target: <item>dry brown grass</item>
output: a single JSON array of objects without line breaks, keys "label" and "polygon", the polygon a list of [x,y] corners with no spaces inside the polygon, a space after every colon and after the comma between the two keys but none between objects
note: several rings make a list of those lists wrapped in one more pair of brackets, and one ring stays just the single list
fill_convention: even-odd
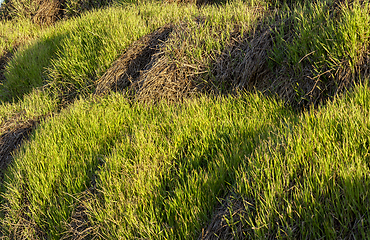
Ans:
[{"label": "dry brown grass", "polygon": [[35,23],[42,25],[49,25],[54,23],[58,20],[62,18],[62,14],[63,0],[44,0],[39,3],[39,7],[32,19]]},{"label": "dry brown grass", "polygon": [[226,86],[226,90],[243,90],[241,89],[253,90],[257,85],[259,89],[268,89],[272,75],[268,66],[268,51],[272,48],[273,42],[273,35],[270,29],[260,29],[255,33],[253,37],[246,36],[242,38],[240,35],[232,41],[225,51],[220,54],[215,62],[212,70],[212,74],[215,78],[215,84],[218,86]]},{"label": "dry brown grass", "polygon": [[207,226],[203,228],[198,240],[216,240],[223,239],[221,240],[241,239],[245,239],[245,236],[243,234],[243,225],[242,216],[246,214],[245,209],[244,202],[240,199],[236,199],[229,195],[224,201],[214,212],[212,217]]},{"label": "dry brown grass", "polygon": [[[176,26],[162,28],[136,42],[125,54],[121,56],[98,82],[96,93],[102,94],[112,90],[127,90],[135,99],[147,102],[163,99],[170,101],[178,101],[197,92],[228,94],[243,90],[252,91],[260,91],[269,95],[277,96],[291,106],[298,108],[305,108],[311,105],[317,105],[351,88],[360,78],[369,77],[369,52],[365,46],[362,56],[354,70],[349,67],[349,61],[344,59],[338,66],[330,69],[324,66],[320,69],[316,69],[311,61],[306,61],[309,55],[302,58],[301,68],[291,66],[286,59],[279,65],[269,64],[272,62],[270,58],[276,38],[275,33],[272,29],[284,26],[284,41],[291,42],[294,35],[293,19],[275,19],[273,25],[261,22],[252,32],[242,32],[237,27],[231,35],[230,41],[221,53],[213,52],[206,54],[201,61],[196,60],[197,64],[191,63],[186,50],[193,48],[192,44],[193,30],[188,24],[182,23]],[[201,20],[196,20],[198,27],[203,27]],[[333,7],[339,11],[337,7],[334,3]]]},{"label": "dry brown grass", "polygon": [[11,7],[10,3],[5,3],[4,1],[1,5],[0,10],[0,19],[5,20],[10,20],[11,18],[11,16],[10,11]]},{"label": "dry brown grass", "polygon": [[173,92],[176,96],[187,88],[183,84],[176,82],[176,79],[183,79],[187,76],[182,75],[176,66],[169,64],[166,60],[164,53],[160,51],[165,42],[173,30],[173,26],[167,25],[148,35],[135,42],[112,66],[97,82],[97,86],[95,94],[100,95],[104,94],[112,90],[114,91],[127,89],[137,95],[135,96],[143,100],[156,99],[164,97],[171,97]]},{"label": "dry brown grass", "polygon": [[73,210],[70,220],[66,225],[67,231],[61,239],[81,240],[86,239],[99,239],[101,238],[97,227],[93,226],[92,225],[89,219],[88,211],[86,205],[90,200],[97,198],[93,195],[97,194],[94,186],[81,193],[76,196],[77,202],[75,207]]},{"label": "dry brown grass", "polygon": [[[194,92],[197,92],[196,85],[195,76],[200,73],[202,66],[197,66],[190,64],[185,61],[177,61],[171,60],[168,56],[167,40],[176,38],[176,36],[185,32],[187,27],[185,23],[177,26],[165,26],[139,40],[130,47],[97,82],[96,94],[99,95],[112,91],[121,90],[125,89],[135,99],[140,101],[149,102],[165,99],[169,101],[179,101]],[[173,49],[172,54],[182,59],[183,49]]]},{"label": "dry brown grass", "polygon": [[24,0],[10,0],[7,4],[3,4],[3,5],[0,9],[0,19],[11,19],[17,17],[25,17],[31,19],[34,23],[47,26],[52,24],[61,19],[80,15],[83,12],[90,10],[94,8],[99,8],[111,3],[111,0],[36,0],[28,2]]},{"label": "dry brown grass", "polygon": [[[214,64],[212,71],[215,81],[215,85],[226,88],[227,91],[242,90],[246,90],[250,91],[257,90],[268,94],[277,96],[282,99],[288,104],[298,108],[305,107],[309,105],[316,105],[349,89],[353,86],[356,81],[369,77],[369,59],[370,53],[365,46],[360,60],[353,71],[349,65],[349,60],[344,60],[335,68],[330,68],[317,69],[308,61],[304,62],[301,71],[297,71],[297,68],[290,67],[287,62],[273,68],[269,67],[269,54],[272,50],[275,39],[274,33],[270,25],[269,27],[261,27],[251,36],[239,37],[231,42],[229,46],[217,59]],[[288,42],[292,40],[292,33],[287,26],[286,34],[283,39]],[[285,24],[289,27],[289,19],[287,19]],[[294,29],[291,25],[290,29]]]},{"label": "dry brown grass", "polygon": [[31,119],[24,121],[19,121],[17,115],[3,123],[0,127],[0,180],[2,183],[4,176],[4,172],[12,159],[12,153],[17,147],[21,145],[22,141],[28,137],[35,127],[39,122],[39,119]]}]

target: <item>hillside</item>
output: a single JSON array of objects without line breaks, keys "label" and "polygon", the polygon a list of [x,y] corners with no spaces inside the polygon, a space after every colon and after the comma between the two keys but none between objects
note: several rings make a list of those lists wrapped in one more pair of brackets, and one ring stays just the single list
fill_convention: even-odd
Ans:
[{"label": "hillside", "polygon": [[164,2],[111,0],[49,1],[8,0],[0,8],[0,188],[0,239],[331,239],[367,239],[370,235],[369,193],[370,91],[368,82],[370,71],[370,4],[361,0],[273,0]]}]

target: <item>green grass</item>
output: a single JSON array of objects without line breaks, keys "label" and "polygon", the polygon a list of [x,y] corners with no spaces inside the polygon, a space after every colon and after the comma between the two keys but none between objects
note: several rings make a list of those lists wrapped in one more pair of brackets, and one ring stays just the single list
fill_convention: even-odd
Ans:
[{"label": "green grass", "polygon": [[[187,22],[187,27],[170,41],[167,47],[169,60],[203,66],[209,72],[215,59],[230,43],[234,31],[252,36],[258,20],[274,25],[278,16],[293,21],[292,25],[276,26],[276,46],[271,53],[273,64],[284,64],[298,72],[308,63],[315,67],[318,75],[321,70],[339,68],[345,62],[355,68],[369,44],[369,4],[344,6],[338,20],[328,16],[331,1],[304,2],[289,7],[283,4],[271,11],[269,2],[237,2],[200,8],[190,5],[147,3],[117,5],[111,8],[95,10],[44,29],[35,26],[28,22],[1,22],[0,27],[10,41],[0,42],[0,47],[5,51],[12,51],[19,41],[26,44],[16,51],[6,70],[7,81],[0,87],[0,124],[15,117],[25,120],[54,113],[52,117],[42,122],[31,136],[14,155],[14,160],[7,172],[7,178],[1,185],[0,235],[6,238],[47,239],[59,239],[68,235],[72,214],[81,204],[85,210],[92,233],[108,239],[196,239],[207,224],[220,200],[232,195],[244,204],[245,209],[238,222],[230,216],[226,217],[233,230],[241,223],[242,232],[234,232],[235,238],[241,235],[246,239],[347,238],[366,238],[369,225],[369,161],[370,91],[368,85],[358,86],[350,93],[335,98],[326,105],[300,112],[293,111],[281,101],[254,93],[240,93],[236,96],[219,96],[201,95],[177,104],[162,102],[151,105],[132,101],[123,93],[115,93],[99,98],[87,95],[94,89],[95,82],[113,62],[133,41],[168,23]],[[287,28],[292,28],[291,38],[285,39]],[[61,97],[75,99],[68,106]],[[176,49],[183,51],[180,55],[172,54]]]},{"label": "green grass", "polygon": [[236,173],[238,181],[235,186],[235,191],[241,196],[247,211],[242,218],[245,236],[250,239],[261,239],[271,236],[292,239],[318,239],[324,237],[330,239],[345,239],[353,236],[367,240],[370,223],[369,214],[369,161],[369,126],[370,92],[367,86],[357,86],[355,91],[315,111],[303,113],[295,124],[287,124],[287,127],[273,132],[255,151],[251,157],[247,157]]},{"label": "green grass", "polygon": [[60,107],[59,104],[60,100],[50,96],[41,91],[36,91],[36,90],[31,93],[23,98],[23,100],[16,103],[12,103],[2,102],[0,104],[0,126],[5,122],[13,119],[17,119],[17,121],[24,121],[30,119],[36,118],[41,116],[45,116],[53,112],[57,112]]},{"label": "green grass", "polygon": [[39,34],[41,28],[31,23],[32,22],[26,19],[22,21],[0,21],[0,55],[4,54],[6,52],[14,52],[15,48],[16,48],[28,42],[33,39],[38,37],[38,32]]},{"label": "green grass", "polygon": [[[72,196],[85,190],[95,174],[98,179],[98,188],[101,194],[91,208],[94,220],[93,224],[102,227],[102,234],[107,234],[107,238],[159,237],[182,238],[193,237],[205,222],[209,213],[216,202],[216,197],[222,197],[227,190],[227,183],[233,181],[233,169],[238,166],[243,156],[249,154],[258,142],[261,135],[278,126],[281,118],[289,112],[281,104],[271,100],[266,100],[259,95],[243,95],[238,98],[211,99],[204,97],[179,106],[173,105],[146,106],[141,104],[132,104],[121,95],[114,95],[98,101],[79,101],[69,110],[62,111],[59,116],[50,120],[38,129],[30,142],[19,153],[10,171],[10,175],[5,185],[7,189],[4,196],[8,210],[4,225],[11,231],[11,225],[19,221],[22,212],[34,220],[39,229],[53,239],[58,239],[66,229],[63,224],[69,220],[75,200]],[[23,212],[27,204],[29,211]]]},{"label": "green grass", "polygon": [[[99,100],[85,100],[76,102],[71,109],[62,111],[60,115],[43,124],[17,155],[5,184],[4,201],[7,210],[3,225],[11,234],[11,226],[26,216],[33,220],[39,231],[46,233],[52,239],[58,239],[66,232],[73,208],[80,204],[78,197],[84,203],[92,227],[107,239],[129,239],[138,238],[161,239],[187,239],[195,238],[207,221],[219,198],[225,197],[231,190],[250,203],[243,217],[244,234],[252,239],[261,239],[271,236],[294,238],[318,238],[322,237],[343,238],[352,234],[364,237],[369,226],[368,211],[368,144],[370,93],[369,87],[357,87],[356,91],[321,108],[299,115],[285,108],[282,103],[255,94],[218,98],[201,97],[180,105],[161,104],[156,106],[133,103],[120,94],[115,94]],[[96,186],[96,194],[81,194],[92,184]],[[26,224],[23,233],[32,231],[36,226]]]},{"label": "green grass", "polygon": [[[8,64],[5,75],[7,79],[0,91],[0,97],[5,100],[17,99],[28,93],[33,88],[45,85],[52,86],[52,91],[60,93],[65,97],[73,98],[79,95],[91,92],[95,87],[94,83],[108,68],[111,64],[132,42],[162,26],[169,23],[190,22],[192,34],[185,35],[185,39],[176,39],[188,43],[194,51],[187,53],[191,61],[204,61],[202,57],[209,61],[208,55],[215,51],[219,53],[225,46],[230,38],[230,32],[240,25],[247,30],[261,15],[253,10],[253,8],[240,2],[228,4],[223,7],[215,6],[210,6],[198,9],[193,5],[178,5],[174,4],[166,5],[158,3],[144,3],[137,5],[127,5],[94,11],[85,14],[80,18],[73,19],[58,23],[55,27],[50,27],[36,40],[17,53]],[[207,23],[203,28],[196,28],[195,18],[205,18]]]},{"label": "green grass", "polygon": [[345,2],[336,7],[331,1],[318,1],[314,4],[305,2],[296,6],[287,12],[283,12],[280,18],[284,20],[289,19],[276,29],[277,36],[274,49],[271,57],[273,61],[279,65],[286,64],[291,68],[297,72],[301,72],[304,67],[308,65],[312,65],[315,71],[314,75],[320,75],[329,70],[333,76],[337,69],[348,63],[350,70],[354,71],[359,62],[368,48],[370,32],[367,30],[370,23],[370,16],[368,13],[370,9],[369,3],[360,3],[357,0],[350,4]]}]

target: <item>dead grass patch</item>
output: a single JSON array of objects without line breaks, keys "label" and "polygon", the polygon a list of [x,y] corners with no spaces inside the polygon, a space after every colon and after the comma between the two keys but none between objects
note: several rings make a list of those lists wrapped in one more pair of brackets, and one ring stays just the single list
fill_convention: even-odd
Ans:
[{"label": "dead grass patch", "polygon": [[45,1],[41,1],[39,4],[39,7],[32,19],[33,21],[34,22],[40,25],[50,25],[54,23],[58,20],[62,18],[62,12],[63,2],[65,1],[59,0],[49,0]]},{"label": "dead grass patch", "polygon": [[249,36],[241,37],[240,33],[220,55],[213,65],[212,74],[214,77],[216,86],[227,91],[232,90],[232,91],[245,89],[248,90],[253,90],[257,85],[260,90],[266,91],[269,86],[272,74],[268,66],[269,51],[272,47],[273,43],[273,34],[271,30],[267,28],[258,30],[252,37]]},{"label": "dead grass patch", "polygon": [[2,6],[0,10],[0,15],[1,19],[10,19],[18,17],[25,17],[31,19],[34,23],[47,26],[52,24],[61,19],[80,15],[82,12],[90,10],[94,8],[100,8],[112,2],[109,0],[36,0],[32,1],[20,0],[11,0]]},{"label": "dead grass patch", "polygon": [[145,84],[142,79],[145,74],[142,72],[154,67],[152,65],[155,61],[158,65],[159,52],[161,47],[169,36],[173,29],[173,26],[167,25],[150,34],[145,36],[134,43],[118,60],[114,62],[112,66],[97,82],[97,88],[94,94],[101,95],[113,90],[114,91],[122,90],[128,88],[132,91],[138,92],[144,89]]},{"label": "dead grass patch", "polygon": [[[185,46],[174,49],[167,49],[168,41],[177,40],[180,34],[190,34],[187,24],[183,23],[176,26],[166,26],[144,37],[132,45],[97,82],[97,86],[95,94],[100,95],[112,91],[121,90],[125,89],[135,100],[147,102],[157,101],[163,99],[170,101],[179,101],[194,92],[198,92],[197,87],[196,76],[204,72],[204,64],[195,65],[188,63],[183,57]],[[174,60],[169,57],[169,50],[176,59],[183,59],[181,60]]]},{"label": "dead grass patch", "polygon": [[86,206],[87,202],[97,197],[95,196],[96,192],[95,187],[92,187],[77,195],[77,202],[76,206],[73,211],[69,222],[65,224],[67,231],[61,239],[81,240],[86,239],[96,239],[100,237],[99,233],[98,228],[92,225],[89,219],[88,210]]},{"label": "dead grass patch", "polygon": [[[248,32],[242,32],[235,27],[230,39],[221,53],[214,51],[204,55],[202,60],[189,61],[187,49],[191,49],[194,41],[194,26],[184,23],[174,26],[167,32],[163,28],[143,38],[133,45],[123,56],[119,58],[102,78],[98,82],[96,93],[101,94],[110,90],[120,90],[125,89],[133,95],[135,99],[146,101],[156,101],[160,99],[165,99],[171,101],[178,101],[191,95],[195,92],[203,92],[221,94],[228,94],[242,90],[257,91],[276,96],[295,108],[305,108],[311,105],[317,105],[345,91],[353,86],[355,82],[369,77],[369,52],[365,46],[359,62],[355,68],[350,68],[349,59],[343,59],[337,66],[329,68],[324,64],[318,70],[310,58],[310,54],[303,56],[300,62],[294,67],[287,59],[278,64],[274,63],[271,58],[274,47],[277,42],[277,34],[275,30],[284,26],[284,31],[283,41],[288,43],[293,41],[295,35],[294,20],[289,18],[283,19],[277,18],[271,22],[260,22],[258,26]],[[333,4],[332,14],[336,15],[340,14],[341,9],[338,4]],[[195,20],[199,28],[206,27],[202,21]],[[166,38],[159,38],[164,35],[164,30]],[[220,37],[216,35],[211,37]]]},{"label": "dead grass patch", "polygon": [[0,139],[0,182],[2,182],[4,177],[4,173],[7,167],[12,159],[12,152],[20,146],[23,140],[27,138],[39,122],[39,119],[35,118],[36,119],[31,119],[24,121],[18,121],[16,115],[15,117],[7,121],[0,126],[0,134],[1,132]]},{"label": "dead grass patch", "polygon": [[243,223],[242,218],[243,214],[246,214],[246,209],[242,200],[241,199],[237,199],[229,195],[223,202],[221,206],[220,206],[215,210],[211,219],[205,228],[203,228],[198,240],[216,240],[221,239],[225,240],[232,239],[245,239],[243,228]]},{"label": "dead grass patch", "polygon": [[[300,105],[303,99],[310,103],[315,103],[323,97],[323,92],[327,86],[321,82],[319,78],[315,77],[313,71],[313,67],[309,65],[303,67],[302,71],[298,72],[294,69],[290,68],[287,63],[274,68],[269,67],[270,56],[275,40],[275,34],[270,27],[260,26],[252,36],[239,37],[233,41],[217,59],[214,65],[212,72],[217,86],[221,87],[227,91],[238,91],[243,90],[252,91],[256,90],[271,95],[275,95],[292,105]],[[292,33],[288,30],[285,39],[289,41]]]}]

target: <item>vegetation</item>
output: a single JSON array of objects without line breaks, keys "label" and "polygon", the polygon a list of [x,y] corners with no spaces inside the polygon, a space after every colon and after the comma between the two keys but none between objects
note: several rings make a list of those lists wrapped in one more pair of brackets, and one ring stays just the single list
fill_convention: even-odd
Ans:
[{"label": "vegetation", "polygon": [[[320,239],[369,238],[369,162],[370,90],[368,85],[370,56],[370,5],[365,1],[240,1],[203,5],[188,3],[105,1],[65,1],[63,13],[47,24],[35,20],[41,8],[32,1],[14,0],[7,7],[13,10],[11,19],[4,18],[0,24],[0,54],[10,56],[0,78],[0,165],[6,176],[1,180],[0,238],[9,239],[17,238],[34,239],[89,238],[115,239],[211,239],[215,235],[222,239]],[[39,123],[31,136],[10,156],[4,156],[5,138],[28,119],[38,119]],[[142,38],[164,26],[168,26],[168,36],[161,41]],[[96,90],[106,81],[113,81],[109,91],[97,95]],[[145,64],[135,64],[142,58],[149,58]],[[33,6],[35,11],[20,12]],[[155,52],[146,51],[150,46]]]}]

